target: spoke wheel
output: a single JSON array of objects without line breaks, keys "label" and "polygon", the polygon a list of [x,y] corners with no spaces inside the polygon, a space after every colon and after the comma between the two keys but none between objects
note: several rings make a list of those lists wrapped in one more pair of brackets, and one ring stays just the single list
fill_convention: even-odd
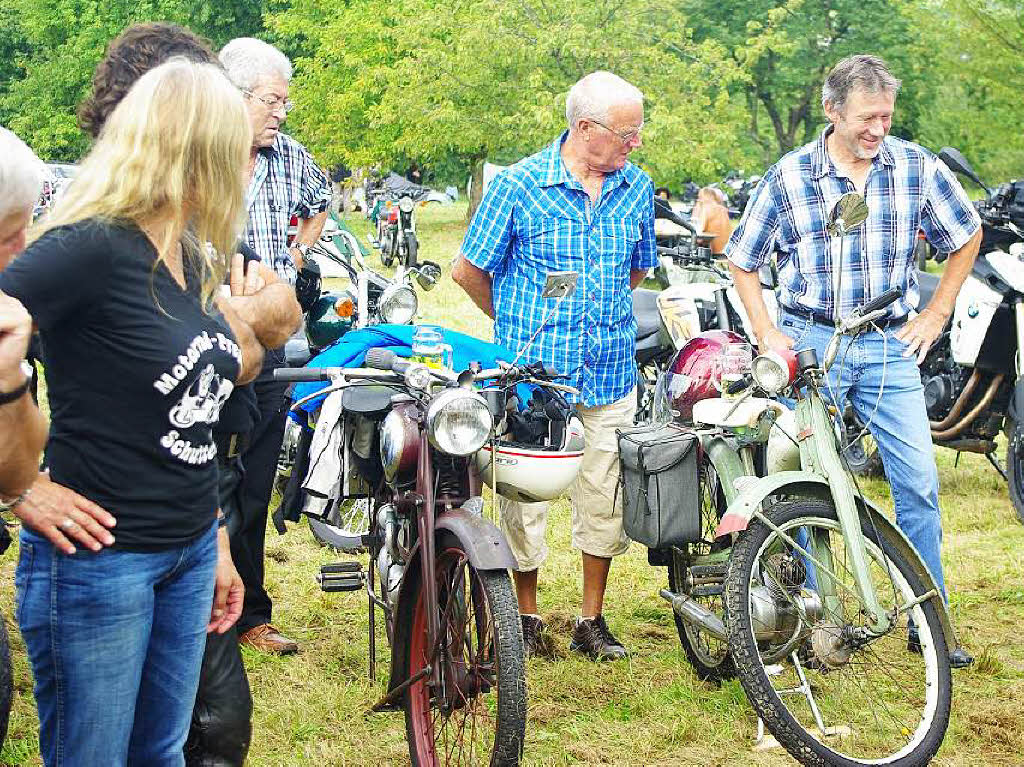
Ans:
[{"label": "spoke wheel", "polygon": [[[336,530],[339,535],[354,537],[362,536],[369,533],[371,500],[367,498],[337,499],[324,521]],[[315,527],[311,526],[310,530],[315,540],[322,546],[346,553],[358,553],[364,551],[365,547],[337,547],[320,535]]]},{"label": "spoke wheel", "polygon": [[409,687],[406,709],[406,726],[413,765],[519,765],[525,734],[526,710],[526,682],[521,624],[509,577],[506,571],[476,571],[457,541],[439,542],[437,554],[438,609],[441,628],[438,648],[428,644],[427,615],[423,591],[416,588],[408,646],[408,673],[414,675],[430,663],[439,669],[437,686],[432,684],[430,675]]},{"label": "spoke wheel", "polygon": [[[668,569],[669,590],[690,597],[724,620],[724,598],[722,592],[724,577],[719,578],[707,570],[701,584],[694,584],[689,569],[695,558],[710,555],[720,544],[715,543],[714,532],[724,510],[724,498],[713,471],[706,465],[702,468],[701,487],[701,520],[702,542],[687,545],[685,550],[673,548]],[[678,614],[673,613],[681,645],[687,658],[699,678],[713,682],[735,678],[736,669],[731,657],[728,644],[680,618]]]},{"label": "spoke wheel", "polygon": [[1020,521],[1024,524],[1024,424],[1008,420],[1006,427],[1007,440],[1006,471],[1010,498]]},{"label": "spoke wheel", "polygon": [[[926,764],[938,750],[949,722],[951,682],[948,650],[933,601],[929,600],[908,611],[918,629],[922,654],[908,651],[908,612],[897,617],[893,630],[875,639],[867,635],[866,609],[859,598],[836,513],[830,504],[814,501],[776,504],[766,512],[769,519],[795,541],[805,541],[820,562],[830,556],[837,586],[834,599],[821,600],[818,585],[826,582],[825,574],[765,524],[755,520],[735,544],[726,582],[726,619],[732,654],[749,701],[777,740],[802,764],[854,765],[873,764],[909,766]],[[908,604],[926,590],[921,579],[896,542],[887,538],[884,528],[875,533],[869,520],[861,519],[868,557],[868,573],[884,612]]]}]

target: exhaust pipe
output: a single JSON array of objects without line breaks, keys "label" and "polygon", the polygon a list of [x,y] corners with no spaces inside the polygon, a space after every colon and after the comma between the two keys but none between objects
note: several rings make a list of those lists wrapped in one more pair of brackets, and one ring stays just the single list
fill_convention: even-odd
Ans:
[{"label": "exhaust pipe", "polygon": [[659,594],[672,605],[673,610],[682,620],[703,630],[720,640],[727,641],[728,637],[724,624],[720,618],[708,610],[703,605],[684,595],[674,593],[666,589],[661,589]]}]

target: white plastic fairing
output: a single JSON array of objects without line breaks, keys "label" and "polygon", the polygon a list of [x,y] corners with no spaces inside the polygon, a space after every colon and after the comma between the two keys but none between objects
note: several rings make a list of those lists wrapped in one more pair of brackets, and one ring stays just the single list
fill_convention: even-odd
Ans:
[{"label": "white plastic fairing", "polygon": [[[1001,277],[1013,288],[1019,292],[1024,292],[1024,265],[1019,256],[1012,253],[997,250],[989,253],[984,256]],[[1015,250],[1011,245],[1011,250]]]},{"label": "white plastic fairing", "polygon": [[954,360],[958,365],[973,366],[977,358],[992,319],[1003,298],[1001,294],[974,277],[968,275],[957,297],[951,330],[951,348]]}]

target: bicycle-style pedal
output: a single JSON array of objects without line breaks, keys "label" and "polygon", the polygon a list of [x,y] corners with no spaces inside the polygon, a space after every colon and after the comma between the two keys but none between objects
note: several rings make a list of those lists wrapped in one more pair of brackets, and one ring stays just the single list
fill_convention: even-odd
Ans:
[{"label": "bicycle-style pedal", "polygon": [[365,575],[359,562],[351,561],[331,564],[321,566],[317,581],[322,591],[330,593],[334,592],[357,591],[364,589]]}]

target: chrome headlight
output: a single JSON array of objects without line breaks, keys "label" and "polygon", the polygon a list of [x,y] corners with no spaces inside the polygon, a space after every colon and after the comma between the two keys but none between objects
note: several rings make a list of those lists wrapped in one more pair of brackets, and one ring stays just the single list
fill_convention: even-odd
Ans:
[{"label": "chrome headlight", "polygon": [[405,196],[400,199],[398,204],[399,208],[402,212],[408,213],[412,211],[414,207],[414,203],[411,197]]},{"label": "chrome headlight", "polygon": [[418,299],[414,291],[410,286],[396,283],[392,283],[386,287],[382,293],[378,303],[378,313],[384,324],[410,324],[415,317],[418,309]]},{"label": "chrome headlight", "polygon": [[480,395],[462,388],[444,390],[431,401],[427,413],[427,429],[428,437],[432,445],[443,452],[452,455],[463,456],[472,454],[483,446],[489,437],[493,423],[491,415],[485,402]]},{"label": "chrome headlight", "polygon": [[419,443],[418,430],[406,413],[394,408],[385,418],[380,427],[379,440],[380,456],[385,476],[389,482],[394,481],[399,474],[405,475],[415,468],[418,452],[417,448]]},{"label": "chrome headlight", "polygon": [[793,380],[796,369],[796,362],[795,353],[788,349],[788,354],[784,355],[773,350],[757,356],[751,364],[751,374],[755,384],[762,389],[770,394],[777,394],[784,390]]}]

